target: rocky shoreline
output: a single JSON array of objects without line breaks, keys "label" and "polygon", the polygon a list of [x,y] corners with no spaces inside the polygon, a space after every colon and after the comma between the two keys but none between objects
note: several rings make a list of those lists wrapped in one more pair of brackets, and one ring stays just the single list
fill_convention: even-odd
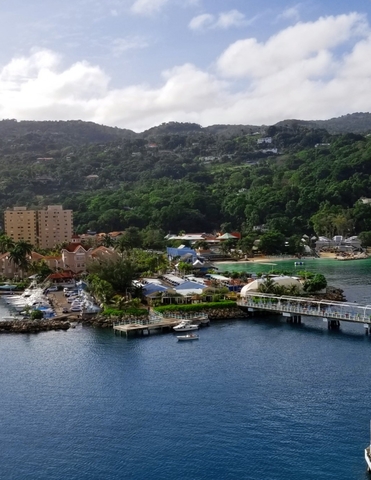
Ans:
[{"label": "rocky shoreline", "polygon": [[13,320],[0,322],[0,333],[37,333],[46,331],[57,330],[67,330],[71,327],[71,323],[67,320],[57,320],[50,319],[46,320]]},{"label": "rocky shoreline", "polygon": [[[75,325],[73,321],[72,324],[68,316],[57,319],[33,320],[11,320],[0,322],[0,333],[37,333],[45,331],[58,330],[67,330]],[[130,315],[119,318],[117,317],[109,317],[98,314],[93,314],[89,315],[85,315],[81,318],[75,318],[72,320],[85,326],[89,326],[99,328],[112,328],[114,323],[118,321],[122,321],[134,323],[138,323],[138,319]],[[193,312],[194,316],[207,314],[211,321],[224,320],[239,318],[247,318],[250,314],[237,307],[218,309],[217,308],[206,310],[201,309],[197,312]],[[311,297],[317,300],[340,301],[347,301],[342,290],[337,288],[329,287],[326,293]],[[144,323],[148,323],[148,317],[144,316],[142,320]],[[183,312],[176,312],[181,315]]]}]

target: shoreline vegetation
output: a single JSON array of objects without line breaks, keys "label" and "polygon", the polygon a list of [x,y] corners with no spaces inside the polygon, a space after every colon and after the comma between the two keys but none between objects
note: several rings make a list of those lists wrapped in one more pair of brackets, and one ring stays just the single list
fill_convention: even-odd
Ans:
[{"label": "shoreline vegetation", "polygon": [[[213,264],[218,265],[235,263],[242,264],[248,264],[265,263],[279,261],[283,261],[304,262],[304,264],[306,260],[330,260],[328,259],[337,260],[339,254],[332,252],[321,252],[319,257],[312,256],[299,258],[294,256],[279,255],[271,256],[258,256],[247,259],[241,260],[230,260],[214,261]],[[371,257],[366,257],[362,259],[371,258]]]},{"label": "shoreline vegetation", "polygon": [[212,263],[215,265],[221,265],[231,263],[263,263],[272,262],[287,261],[291,260],[294,262],[305,262],[305,260],[317,260],[330,259],[335,260],[338,254],[331,252],[321,252],[320,257],[303,257],[299,258],[292,255],[262,255],[241,260],[218,260]]}]

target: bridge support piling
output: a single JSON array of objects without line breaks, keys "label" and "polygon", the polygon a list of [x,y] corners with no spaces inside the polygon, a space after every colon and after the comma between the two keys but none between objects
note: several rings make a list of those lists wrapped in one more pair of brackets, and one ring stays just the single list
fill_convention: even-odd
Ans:
[{"label": "bridge support piling", "polygon": [[332,320],[328,320],[328,329],[339,329],[340,327],[340,321],[338,320],[330,319]]}]

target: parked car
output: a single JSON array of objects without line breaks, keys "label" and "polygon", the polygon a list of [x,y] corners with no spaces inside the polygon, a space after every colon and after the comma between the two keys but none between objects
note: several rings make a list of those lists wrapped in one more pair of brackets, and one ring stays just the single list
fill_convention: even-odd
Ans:
[{"label": "parked car", "polygon": [[68,297],[67,302],[70,303],[71,303],[78,298],[77,295],[73,295],[72,297],[72,295]]},{"label": "parked car", "polygon": [[51,286],[47,288],[47,293],[54,292],[58,291],[58,286]]}]

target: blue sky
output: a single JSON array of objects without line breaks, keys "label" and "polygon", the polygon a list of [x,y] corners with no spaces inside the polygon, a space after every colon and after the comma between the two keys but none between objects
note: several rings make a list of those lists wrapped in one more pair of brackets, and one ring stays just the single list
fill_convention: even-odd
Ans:
[{"label": "blue sky", "polygon": [[0,118],[65,120],[79,119],[141,131],[167,121],[191,121],[205,126],[217,123],[244,124],[271,124],[287,118],[324,119],[358,111],[371,111],[371,1],[319,0],[294,3],[269,0],[138,0],[34,0],[30,2],[12,0],[1,7],[0,26]]}]

